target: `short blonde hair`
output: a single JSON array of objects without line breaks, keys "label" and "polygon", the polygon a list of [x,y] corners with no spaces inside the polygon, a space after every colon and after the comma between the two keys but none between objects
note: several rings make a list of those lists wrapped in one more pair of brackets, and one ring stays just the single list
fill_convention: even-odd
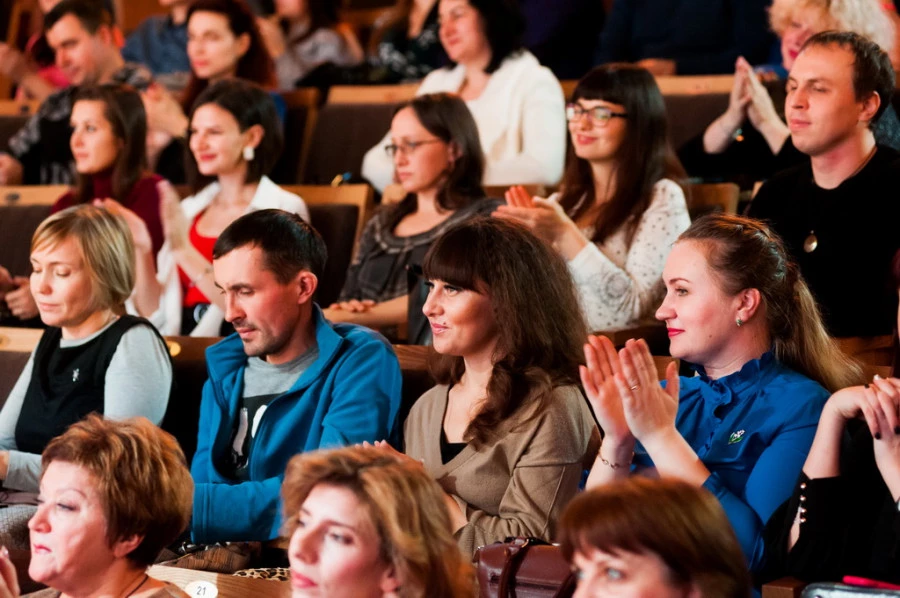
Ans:
[{"label": "short blonde hair", "polygon": [[78,243],[89,275],[94,282],[92,301],[97,309],[120,308],[131,294],[135,283],[135,253],[133,239],[127,224],[124,219],[104,209],[87,204],[82,204],[61,211],[48,217],[39,225],[32,238],[31,253],[42,247],[53,246],[71,237]]},{"label": "short blonde hair", "polygon": [[769,11],[770,27],[779,37],[783,36],[798,10],[806,8],[818,8],[821,12],[820,22],[823,30],[849,31],[865,36],[876,43],[887,52],[892,51],[894,44],[894,26],[882,7],[880,0],[774,0]]},{"label": "short blonde hair", "polygon": [[175,438],[142,417],[119,421],[106,420],[96,414],[91,414],[84,420],[73,425],[64,433],[51,441],[42,454],[43,471],[56,460],[85,468],[95,479],[107,522],[107,539],[110,544],[135,535],[142,536],[142,542],[126,557],[138,566],[145,567],[152,565],[161,550],[172,542],[186,529],[191,517],[194,485],[184,455]]},{"label": "short blonde hair", "polygon": [[379,536],[382,561],[393,565],[401,584],[397,594],[402,598],[427,596],[431,598],[469,598],[474,592],[474,576],[472,566],[464,560],[461,552],[451,533],[449,515],[445,505],[443,492],[421,467],[401,461],[379,449],[367,447],[348,447],[294,456],[287,466],[282,491],[285,514],[285,534],[289,537],[297,527],[297,516],[303,503],[316,485],[325,484],[349,489],[362,504]]}]

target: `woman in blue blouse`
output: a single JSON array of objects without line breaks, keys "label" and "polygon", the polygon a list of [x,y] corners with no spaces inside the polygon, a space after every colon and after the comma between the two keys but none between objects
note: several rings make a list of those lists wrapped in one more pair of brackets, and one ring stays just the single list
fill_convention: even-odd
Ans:
[{"label": "woman in blue blouse", "polygon": [[698,219],[676,242],[663,271],[667,294],[655,316],[667,323],[671,355],[691,363],[699,376],[679,378],[674,364],[670,364],[664,385],[659,384],[653,360],[644,341],[629,341],[617,355],[609,339],[590,337],[585,349],[587,366],[582,368],[582,380],[605,437],[588,480],[588,487],[600,485],[643,468],[654,468],[660,476],[680,479],[704,487],[720,499],[753,571],[763,563],[763,526],[778,506],[788,498],[811,445],[822,408],[830,392],[861,381],[861,369],[839,351],[825,331],[815,301],[780,240],[759,222],[735,216],[713,215]]}]

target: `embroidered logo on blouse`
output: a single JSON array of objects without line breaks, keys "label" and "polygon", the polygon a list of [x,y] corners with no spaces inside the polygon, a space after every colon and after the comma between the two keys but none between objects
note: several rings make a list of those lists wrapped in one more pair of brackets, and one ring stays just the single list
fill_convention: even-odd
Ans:
[{"label": "embroidered logo on blouse", "polygon": [[739,443],[743,438],[745,433],[744,429],[734,432],[730,435],[728,443],[729,445]]},{"label": "embroidered logo on blouse", "polygon": [[79,368],[75,368],[73,371],[72,376],[72,380],[73,382],[77,382],[80,373]]}]

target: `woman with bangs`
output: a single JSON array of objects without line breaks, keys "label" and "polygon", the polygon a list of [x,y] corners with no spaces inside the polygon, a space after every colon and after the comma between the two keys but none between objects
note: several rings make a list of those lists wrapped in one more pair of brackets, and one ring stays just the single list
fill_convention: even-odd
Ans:
[{"label": "woman with bangs", "polygon": [[0,540],[5,546],[28,547],[26,522],[32,513],[41,472],[41,453],[51,440],[93,411],[115,420],[140,415],[160,424],[167,408],[172,381],[172,367],[165,343],[148,320],[124,314],[124,303],[134,287],[135,253],[126,221],[104,209],[90,205],[81,205],[58,212],[42,222],[32,238],[30,286],[46,329],[0,412],[0,478],[6,491]]},{"label": "woman with bangs", "polygon": [[750,594],[750,577],[740,547],[723,509],[711,493],[678,480],[653,480],[636,477],[586,492],[575,498],[563,512],[559,525],[562,552],[577,572],[579,581],[573,598],[748,598]]},{"label": "woman with bangs", "polygon": [[399,203],[384,207],[371,218],[362,234],[356,255],[350,267],[338,301],[325,310],[326,318],[332,321],[346,321],[380,329],[392,337],[397,327],[416,315],[410,313],[410,285],[408,271],[419,266],[432,242],[451,226],[478,215],[488,214],[498,206],[498,201],[486,199],[481,183],[485,164],[474,119],[463,101],[456,96],[440,93],[419,96],[397,109],[391,124],[391,144],[383,148],[393,161],[397,177],[406,195]]},{"label": "woman with bangs", "polygon": [[436,357],[433,369],[438,385],[423,395],[413,406],[404,425],[406,458],[421,464],[443,489],[455,536],[464,554],[472,555],[476,548],[512,536],[531,536],[550,541],[554,534],[554,525],[563,507],[576,493],[585,467],[596,453],[600,435],[577,383],[578,365],[586,332],[576,294],[564,262],[549,246],[521,226],[492,218],[480,218],[454,226],[435,242],[426,257],[423,270],[429,289],[423,311],[431,326]]},{"label": "woman with bangs", "polygon": [[669,144],[664,101],[653,77],[646,69],[626,64],[610,64],[595,68],[580,80],[566,109],[570,137],[569,157],[560,192],[545,199],[531,196],[521,187],[513,187],[506,193],[507,205],[499,207],[495,216],[517,220],[554,247],[569,265],[590,330],[600,330],[631,325],[652,315],[664,292],[661,276],[666,257],[674,241],[690,224],[684,193],[678,182],[685,175]]}]

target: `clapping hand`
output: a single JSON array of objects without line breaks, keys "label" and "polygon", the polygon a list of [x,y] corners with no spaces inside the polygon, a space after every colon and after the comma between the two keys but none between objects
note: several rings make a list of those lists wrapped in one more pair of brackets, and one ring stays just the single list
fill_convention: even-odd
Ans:
[{"label": "clapping hand", "polygon": [[160,215],[165,239],[173,251],[179,251],[189,246],[189,236],[190,224],[183,211],[180,204],[181,198],[168,181],[160,181],[157,186],[160,197]]},{"label": "clapping hand", "polygon": [[621,370],[618,356],[612,343],[607,337],[590,335],[584,349],[586,365],[579,368],[581,380],[589,402],[606,439],[618,445],[633,441],[633,437],[626,421],[622,401],[615,377]]},{"label": "clapping hand", "polygon": [[497,217],[515,221],[524,225],[548,243],[558,243],[567,232],[577,228],[558,202],[539,197],[532,197],[523,186],[511,186],[505,194],[507,204],[499,206],[493,215]]},{"label": "clapping hand", "polygon": [[674,361],[668,365],[666,372],[667,385],[665,389],[660,385],[655,364],[645,340],[628,340],[619,354],[621,369],[614,377],[622,402],[625,419],[629,428],[636,438],[652,453],[650,446],[664,442],[666,438],[678,433],[675,424],[679,399],[679,381],[677,367]]}]

